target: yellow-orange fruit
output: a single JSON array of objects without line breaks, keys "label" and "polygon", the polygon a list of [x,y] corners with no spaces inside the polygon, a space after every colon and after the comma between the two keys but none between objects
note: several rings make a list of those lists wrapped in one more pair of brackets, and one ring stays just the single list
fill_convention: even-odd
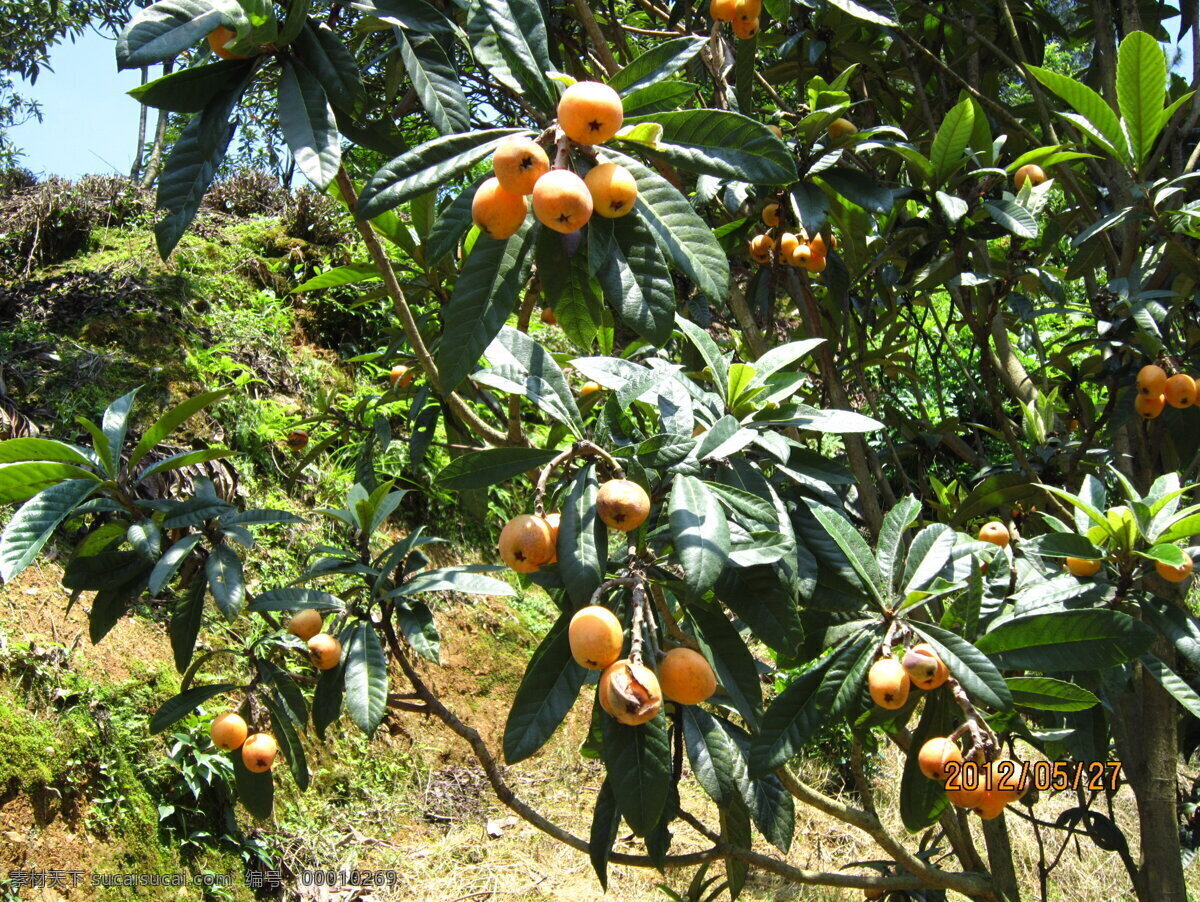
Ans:
[{"label": "yellow-orange fruit", "polygon": [[1101,569],[1104,563],[1099,560],[1091,560],[1068,557],[1066,560],[1066,566],[1070,573],[1078,577],[1085,578],[1095,576]]},{"label": "yellow-orange fruit", "polygon": [[224,47],[225,45],[235,37],[236,32],[225,26],[219,26],[207,35],[207,41],[213,53],[223,59],[245,59],[249,57],[234,53]]},{"label": "yellow-orange fruit", "polygon": [[858,129],[849,119],[843,118],[837,118],[830,123],[827,127],[827,134],[831,141],[839,141],[857,133]]},{"label": "yellow-orange fruit", "polygon": [[1007,796],[992,789],[986,790],[979,804],[974,810],[985,820],[990,820],[1002,815],[1009,801]]},{"label": "yellow-orange fruit", "polygon": [[538,180],[532,195],[533,214],[547,227],[564,234],[576,231],[588,222],[593,212],[592,196],[583,180],[570,170],[560,169],[551,171]]},{"label": "yellow-orange fruit", "polygon": [[812,256],[812,251],[810,245],[806,243],[799,243],[788,258],[788,262],[792,265],[797,267],[806,268],[810,261]]},{"label": "yellow-orange fruit", "polygon": [[737,0],[711,0],[709,8],[709,14],[714,20],[732,22],[735,17]]},{"label": "yellow-orange fruit", "polygon": [[535,571],[542,565],[549,562],[555,553],[554,537],[550,526],[544,518],[526,514],[513,517],[502,529],[499,540],[499,552],[501,557],[510,568],[519,573],[530,573]]},{"label": "yellow-orange fruit", "polygon": [[614,666],[611,665],[601,673],[597,688],[597,699],[602,709],[608,714],[615,717],[614,710],[611,704],[611,677],[614,671]]},{"label": "yellow-orange fruit", "polygon": [[875,704],[886,709],[895,710],[904,706],[908,698],[911,682],[900,661],[890,657],[881,659],[873,664],[868,675],[868,682],[870,694]]},{"label": "yellow-orange fruit", "polygon": [[1008,804],[1018,801],[1025,795],[1030,785],[1029,776],[1021,762],[1004,759],[992,762],[989,766],[991,774],[991,793]]},{"label": "yellow-orange fruit", "polygon": [[611,528],[626,532],[636,529],[647,519],[650,508],[650,500],[645,490],[638,484],[626,479],[615,479],[604,483],[597,493],[596,506],[600,519]]},{"label": "yellow-orange fruit", "polygon": [[813,236],[809,242],[814,254],[827,255],[829,249],[836,249],[838,245],[836,238],[831,232],[828,246],[822,234],[818,233]]},{"label": "yellow-orange fruit", "polygon": [[340,663],[342,651],[342,646],[337,638],[327,633],[318,633],[309,639],[307,643],[310,661],[316,669],[323,671],[332,669]]},{"label": "yellow-orange fruit", "polygon": [[552,554],[547,564],[557,562],[557,547],[558,533],[561,520],[561,515],[557,512],[544,515],[544,519],[551,531],[551,542]]},{"label": "yellow-orange fruit", "polygon": [[1166,393],[1167,375],[1163,368],[1153,364],[1142,367],[1137,376],[1137,386],[1140,393],[1150,395],[1158,395]]},{"label": "yellow-orange fruit", "polygon": [[926,691],[936,689],[945,683],[950,674],[947,666],[929,643],[919,643],[907,651],[902,660],[902,665],[913,684]]},{"label": "yellow-orange fruit", "polygon": [[766,205],[763,209],[761,217],[764,224],[769,227],[775,227],[780,225],[780,204],[776,203],[771,203]]},{"label": "yellow-orange fruit", "polygon": [[610,665],[600,682],[607,687],[607,709],[619,722],[630,725],[638,725],[653,719],[661,708],[662,694],[658,680],[654,672],[648,668],[623,658]]},{"label": "yellow-orange fruit", "polygon": [[241,748],[243,761],[248,770],[255,773],[262,773],[271,770],[273,766],[278,753],[278,746],[272,735],[265,733],[256,733],[247,738]]},{"label": "yellow-orange fruit", "polygon": [[751,239],[749,246],[749,252],[752,259],[761,264],[769,263],[774,247],[774,240],[768,234],[760,234]]},{"label": "yellow-orange fruit", "polygon": [[946,771],[947,766],[952,763],[962,764],[963,760],[961,752],[956,744],[947,737],[935,737],[928,740],[923,744],[918,753],[918,763],[921,771],[927,778],[944,782],[948,775]]},{"label": "yellow-orange fruit", "polygon": [[992,543],[1002,547],[1007,547],[1010,541],[1010,532],[1004,524],[998,521],[992,521],[983,525],[978,534],[978,540]]},{"label": "yellow-orange fruit", "polygon": [[624,167],[614,163],[606,162],[592,168],[585,177],[584,181],[590,193],[595,213],[606,218],[617,218],[625,216],[633,210],[638,194],[637,183],[631,173]]},{"label": "yellow-orange fruit", "polygon": [[580,392],[581,397],[585,397],[603,390],[603,386],[595,382],[587,382],[581,387]]},{"label": "yellow-orange fruit", "polygon": [[603,143],[613,137],[621,127],[623,120],[623,107],[621,99],[617,92],[607,85],[592,81],[580,81],[568,87],[559,100],[557,110],[559,126],[569,139],[581,144],[596,144]]},{"label": "yellow-orange fruit", "polygon": [[980,807],[987,795],[986,780],[987,765],[977,765],[967,762],[948,777],[945,791],[948,799],[954,805],[974,811]]},{"label": "yellow-orange fruit", "polygon": [[[735,18],[732,24],[732,30],[735,36],[740,39],[745,40],[751,39],[758,33],[759,27],[759,22],[757,18],[750,20],[739,18]],[[741,0],[739,0],[739,7],[741,4]]]},{"label": "yellow-orange fruit", "polygon": [[695,705],[708,699],[716,691],[717,683],[713,669],[703,655],[689,648],[677,647],[667,652],[658,667],[658,678],[665,697],[680,704],[687,705]]},{"label": "yellow-orange fruit", "polygon": [[289,449],[297,452],[302,451],[306,448],[309,441],[309,436],[307,432],[302,430],[291,430],[286,437],[286,443]]},{"label": "yellow-orange fruit", "polygon": [[777,246],[779,255],[782,260],[789,262],[792,255],[800,244],[800,239],[793,233],[789,232],[785,232],[780,235]]},{"label": "yellow-orange fruit", "polygon": [[416,373],[415,369],[402,365],[396,365],[389,371],[389,381],[392,386],[402,389],[409,387],[415,379]]},{"label": "yellow-orange fruit", "polygon": [[505,240],[516,234],[525,220],[527,209],[525,197],[507,191],[501,186],[498,179],[494,176],[485,180],[476,191],[472,203],[472,220],[486,234],[493,239]]},{"label": "yellow-orange fruit", "polygon": [[878,888],[868,888],[864,890],[864,898],[868,900],[877,900],[883,898],[885,890]]},{"label": "yellow-orange fruit", "polygon": [[306,609],[297,612],[290,617],[287,626],[287,631],[306,642],[322,631],[323,623],[323,615],[315,609]]},{"label": "yellow-orange fruit", "polygon": [[1148,395],[1139,393],[1135,400],[1135,409],[1139,416],[1145,419],[1152,419],[1158,417],[1165,410],[1166,400],[1164,394]]},{"label": "yellow-orange fruit", "polygon": [[1181,373],[1167,378],[1164,394],[1166,403],[1176,408],[1188,408],[1196,403],[1197,391],[1197,386],[1195,381],[1191,376]]},{"label": "yellow-orange fruit", "polygon": [[754,23],[756,27],[761,15],[762,5],[761,0],[737,0],[734,12],[734,22]]},{"label": "yellow-orange fruit", "polygon": [[231,751],[241,747],[246,740],[248,733],[248,728],[244,719],[236,713],[226,712],[215,717],[210,726],[210,736],[215,746],[225,751]]},{"label": "yellow-orange fruit", "polygon": [[1014,175],[1014,184],[1019,191],[1024,185],[1028,181],[1035,186],[1045,182],[1047,177],[1043,169],[1039,166],[1035,164],[1026,164],[1018,169]]},{"label": "yellow-orange fruit", "polygon": [[827,263],[827,257],[823,254],[811,253],[808,259],[804,264],[804,268],[811,273],[821,273],[826,269]]},{"label": "yellow-orange fruit", "polygon": [[1155,562],[1156,572],[1165,580],[1175,583],[1179,583],[1187,580],[1192,573],[1194,565],[1192,560],[1189,556],[1185,554],[1185,563],[1176,567],[1168,565],[1162,562]]},{"label": "yellow-orange fruit", "polygon": [[569,626],[568,637],[572,656],[579,665],[592,670],[604,670],[619,659],[624,637],[621,623],[612,611],[600,605],[591,605],[581,609],[573,616]]},{"label": "yellow-orange fruit", "polygon": [[532,193],[536,181],[550,170],[550,161],[544,149],[530,138],[510,138],[499,144],[493,156],[493,168],[495,176],[504,190],[515,195],[527,195]]},{"label": "yellow-orange fruit", "polygon": [[557,319],[552,309],[553,308],[546,307],[541,310],[540,317],[542,323],[549,325],[557,325]]},{"label": "yellow-orange fruit", "polygon": [[772,124],[768,125],[768,129],[777,137],[782,139],[784,135],[781,127],[777,125]]}]

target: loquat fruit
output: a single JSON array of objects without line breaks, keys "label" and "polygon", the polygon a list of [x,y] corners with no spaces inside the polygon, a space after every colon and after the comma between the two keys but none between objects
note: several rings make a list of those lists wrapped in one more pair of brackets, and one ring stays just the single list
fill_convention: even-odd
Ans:
[{"label": "loquat fruit", "polygon": [[306,609],[294,613],[290,618],[287,625],[287,631],[306,642],[322,631],[323,624],[323,615],[315,609]]},{"label": "loquat fruit", "polygon": [[831,141],[837,142],[856,134],[858,130],[856,126],[847,118],[837,118],[830,123],[827,127],[827,135]]},{"label": "loquat fruit", "polygon": [[1027,181],[1035,186],[1041,184],[1046,181],[1047,177],[1043,169],[1039,166],[1035,164],[1027,164],[1018,168],[1014,175],[1014,184],[1018,191],[1022,189],[1024,185]]},{"label": "loquat fruit", "polygon": [[555,544],[553,532],[550,525],[545,519],[534,515],[524,514],[512,518],[502,529],[499,540],[499,552],[501,557],[510,568],[519,573],[532,573],[555,556]]},{"label": "loquat fruit", "polygon": [[726,21],[733,22],[737,4],[737,0],[711,0],[709,7],[709,13],[712,18],[717,21]]},{"label": "loquat fruit", "polygon": [[547,307],[541,309],[540,318],[541,322],[548,325],[557,325],[557,319],[552,308]]},{"label": "loquat fruit", "polygon": [[769,203],[763,208],[761,216],[763,222],[766,226],[771,228],[779,226],[781,221],[780,214],[780,203]]},{"label": "loquat fruit", "polygon": [[619,94],[608,85],[592,81],[580,81],[568,87],[559,100],[557,110],[559,126],[567,137],[579,144],[601,144],[612,138],[621,127],[623,120],[623,106]]},{"label": "loquat fruit", "polygon": [[247,738],[241,747],[243,762],[248,770],[254,773],[263,773],[271,770],[273,766],[278,753],[278,746],[272,735],[265,733],[256,733]]},{"label": "loquat fruit", "polygon": [[1197,391],[1196,381],[1187,374],[1179,373],[1167,379],[1164,394],[1166,403],[1173,407],[1182,409],[1190,407],[1196,403]]},{"label": "loquat fruit", "polygon": [[492,162],[495,176],[504,190],[515,195],[528,195],[532,193],[535,184],[539,178],[550,170],[550,161],[544,149],[530,138],[514,137],[501,142],[494,153]]},{"label": "loquat fruit", "polygon": [[500,184],[498,179],[494,176],[485,180],[476,191],[472,203],[472,220],[488,236],[497,240],[507,240],[518,232],[525,219],[527,211],[526,200],[523,196],[507,192]]},{"label": "loquat fruit", "polygon": [[751,239],[749,246],[749,254],[754,261],[763,264],[769,263],[774,249],[775,243],[771,236],[766,234],[760,234]]},{"label": "loquat fruit", "polygon": [[389,382],[393,388],[405,389],[411,385],[415,378],[416,374],[416,370],[407,366],[398,364],[390,369],[389,376]]},{"label": "loquat fruit", "polygon": [[685,647],[677,647],[668,651],[659,664],[658,677],[664,696],[668,699],[684,705],[694,705],[704,701],[713,695],[717,687],[716,677],[710,664],[702,654]]},{"label": "loquat fruit", "polygon": [[603,217],[612,219],[625,216],[633,210],[638,194],[637,184],[632,174],[624,167],[612,162],[606,162],[593,167],[585,177],[584,182],[591,196],[594,212]]},{"label": "loquat fruit", "polygon": [[823,272],[827,266],[827,257],[823,254],[818,254],[814,252],[810,254],[809,258],[803,266],[808,272],[816,274]]},{"label": "loquat fruit", "polygon": [[558,169],[550,172],[540,178],[534,188],[532,199],[533,213],[541,223],[558,232],[566,234],[576,231],[588,222],[593,212],[592,196],[583,180],[570,170]]},{"label": "loquat fruit", "polygon": [[901,663],[913,684],[924,690],[929,691],[938,688],[946,682],[950,675],[949,669],[929,643],[919,643],[906,652]]},{"label": "loquat fruit", "polygon": [[836,237],[831,232],[828,246],[822,234],[818,232],[811,238],[809,242],[814,254],[826,255],[830,249],[836,249],[838,245]]},{"label": "loquat fruit", "polygon": [[581,397],[587,397],[604,389],[599,383],[589,381],[582,386],[580,390]]},{"label": "loquat fruit", "polygon": [[619,659],[624,637],[622,626],[615,614],[607,608],[599,605],[590,605],[581,609],[572,617],[568,632],[569,644],[573,658],[581,666],[591,670],[604,670]]},{"label": "loquat fruit", "polygon": [[981,541],[988,542],[1003,547],[1008,547],[1010,540],[1010,533],[1007,527],[1002,523],[998,521],[992,521],[985,524],[980,530],[977,538]]},{"label": "loquat fruit", "polygon": [[947,766],[953,763],[960,765],[963,761],[963,757],[956,743],[946,737],[933,737],[926,741],[921,747],[918,754],[918,762],[920,770],[927,778],[944,782],[947,778]]},{"label": "loquat fruit", "polygon": [[[759,30],[759,22],[757,18],[750,20],[739,18],[735,18],[732,24],[732,31],[737,38],[744,40],[748,40],[756,36]],[[739,0],[739,5],[745,0]]]},{"label": "loquat fruit", "polygon": [[1166,400],[1164,394],[1150,395],[1139,393],[1135,400],[1135,409],[1139,416],[1145,419],[1151,419],[1156,418],[1165,410]]},{"label": "loquat fruit", "polygon": [[650,509],[650,499],[646,492],[639,484],[626,479],[616,479],[605,482],[598,491],[596,501],[597,511],[600,518],[608,527],[626,532],[636,529],[647,519]]},{"label": "loquat fruit", "polygon": [[210,726],[210,736],[215,746],[225,751],[231,751],[241,747],[246,740],[248,733],[248,728],[246,722],[239,714],[232,712],[225,712],[214,718]]},{"label": "loquat fruit", "polygon": [[[619,722],[630,725],[638,725],[653,719],[661,709],[662,695],[659,683],[653,670],[623,658],[611,664],[604,672],[607,677],[608,710]],[[601,684],[606,683],[602,677]]]},{"label": "loquat fruit", "polygon": [[1092,560],[1069,557],[1066,560],[1066,566],[1069,572],[1076,577],[1085,578],[1095,576],[1102,568],[1103,562],[1099,560]]},{"label": "loquat fruit", "polygon": [[811,245],[801,242],[797,246],[792,252],[788,259],[788,261],[791,265],[806,269],[812,257]]},{"label": "loquat fruit", "polygon": [[761,0],[738,0],[735,6],[734,15],[734,22],[753,22],[756,26],[760,18],[762,9],[762,4]]},{"label": "loquat fruit", "polygon": [[338,639],[330,634],[321,632],[310,638],[307,643],[310,660],[315,668],[322,671],[333,669],[341,662],[342,647]]},{"label": "loquat fruit", "polygon": [[790,262],[791,257],[800,244],[800,240],[794,233],[788,232],[783,232],[779,238],[777,246],[780,258],[786,262]]},{"label": "loquat fruit", "polygon": [[309,440],[309,436],[307,432],[302,430],[293,430],[288,433],[286,440],[287,447],[294,452],[301,452],[307,447]]},{"label": "loquat fruit", "polygon": [[1163,368],[1156,365],[1152,364],[1142,367],[1138,374],[1136,383],[1140,394],[1159,395],[1165,392],[1167,381],[1167,375]]},{"label": "loquat fruit", "polygon": [[1159,576],[1168,581],[1174,583],[1180,583],[1188,579],[1192,573],[1195,564],[1189,556],[1185,554],[1185,563],[1176,567],[1164,563],[1159,561],[1155,561],[1155,567]]},{"label": "loquat fruit", "polygon": [[890,657],[880,659],[873,664],[868,674],[869,692],[875,704],[886,709],[893,710],[901,708],[907,703],[911,682],[900,661]]},{"label": "loquat fruit", "polygon": [[207,41],[213,53],[220,58],[225,60],[238,59],[247,59],[248,57],[234,53],[226,48],[227,44],[236,37],[236,32],[232,29],[222,25],[215,29],[207,35]]},{"label": "loquat fruit", "polygon": [[958,807],[974,811],[980,807],[987,795],[985,771],[988,765],[972,765],[968,762],[948,777],[945,791],[948,800]]}]

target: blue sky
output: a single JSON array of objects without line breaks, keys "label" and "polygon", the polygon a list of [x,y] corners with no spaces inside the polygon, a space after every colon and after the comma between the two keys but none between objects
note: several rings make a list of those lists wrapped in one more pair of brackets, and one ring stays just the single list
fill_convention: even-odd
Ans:
[{"label": "blue sky", "polygon": [[[124,93],[139,83],[140,75],[137,71],[118,72],[115,63],[113,40],[89,32],[76,42],[60,45],[51,56],[52,72],[44,72],[35,86],[24,85],[22,92],[43,104],[44,123],[29,122],[12,131],[13,142],[25,152],[22,165],[40,175],[59,175],[70,178],[96,173],[128,173],[136,150],[136,134],[139,105]],[[1183,42],[1184,57],[1181,68],[1185,76],[1190,70],[1190,40]],[[148,128],[153,128],[156,111],[151,111]],[[1173,36],[1176,25],[1173,21],[1168,27]]]}]

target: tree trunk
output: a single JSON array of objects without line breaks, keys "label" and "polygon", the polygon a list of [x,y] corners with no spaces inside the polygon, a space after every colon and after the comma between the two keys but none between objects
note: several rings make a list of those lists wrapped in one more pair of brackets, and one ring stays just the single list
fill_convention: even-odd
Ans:
[{"label": "tree trunk", "polygon": [[[150,157],[140,183],[143,188],[148,188],[153,184],[161,168],[163,150],[165,143],[169,112],[160,109],[156,124],[154,143],[151,152]],[[163,63],[164,76],[168,74],[173,70],[174,60],[169,60]]]},{"label": "tree trunk", "polygon": [[[135,158],[130,173],[130,179],[137,182],[141,174],[145,148],[145,144],[148,115],[148,107],[144,104],[140,104],[138,131],[137,136]],[[144,65],[141,69],[141,86],[147,84],[149,75],[149,67]]]}]

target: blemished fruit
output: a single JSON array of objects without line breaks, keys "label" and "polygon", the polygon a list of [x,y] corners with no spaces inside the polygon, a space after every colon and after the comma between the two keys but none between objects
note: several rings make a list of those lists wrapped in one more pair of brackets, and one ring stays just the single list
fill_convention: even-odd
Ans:
[{"label": "blemished fruit", "polygon": [[245,59],[249,57],[231,52],[224,46],[237,35],[235,31],[225,26],[219,26],[207,35],[207,41],[213,53],[222,59]]},{"label": "blemished fruit", "polygon": [[545,150],[529,138],[511,138],[502,142],[497,148],[493,156],[493,168],[495,176],[503,189],[514,195],[527,195],[532,193],[535,184],[539,178],[550,170],[550,162]]},{"label": "blemished fruit", "polygon": [[751,239],[749,246],[749,252],[752,259],[756,262],[763,264],[769,263],[773,252],[775,243],[771,236],[764,234],[760,234]]},{"label": "blemished fruit", "polygon": [[619,658],[623,642],[623,631],[621,623],[612,611],[600,605],[591,605],[581,609],[572,617],[568,632],[569,644],[573,658],[582,667],[593,670],[605,670]]},{"label": "blemished fruit", "polygon": [[885,709],[894,710],[901,708],[907,703],[911,682],[900,661],[890,657],[881,659],[873,664],[868,675],[868,682],[870,694],[875,704]]},{"label": "blemished fruit", "polygon": [[709,8],[710,16],[717,21],[727,21],[732,22],[735,17],[735,13],[737,4],[737,0],[711,0]]},{"label": "blemished fruit", "polygon": [[781,221],[779,212],[781,206],[777,203],[771,203],[766,205],[763,209],[761,217],[763,222],[766,226],[771,228],[779,226]]},{"label": "blemished fruit", "polygon": [[907,651],[901,663],[913,684],[924,690],[929,691],[938,688],[946,682],[950,675],[948,667],[928,643],[919,643]]},{"label": "blemished fruit", "polygon": [[551,531],[551,538],[552,554],[547,564],[557,562],[557,547],[558,533],[561,520],[561,515],[556,512],[547,514],[543,517]]},{"label": "blemished fruit", "polygon": [[1153,364],[1142,367],[1137,376],[1137,385],[1139,393],[1149,395],[1159,395],[1165,392],[1167,381],[1167,375],[1163,368]]},{"label": "blemished fruit", "polygon": [[963,760],[961,752],[956,744],[947,737],[935,737],[926,741],[921,747],[918,754],[918,762],[920,770],[927,778],[944,782],[948,776],[946,769],[948,764],[955,763],[961,764]]},{"label": "blemished fruit", "polygon": [[1103,565],[1102,561],[1098,560],[1090,560],[1071,557],[1066,558],[1066,566],[1069,572],[1076,577],[1085,578],[1095,576],[1101,569]]},{"label": "blemished fruit", "polygon": [[645,490],[638,484],[626,479],[614,479],[604,483],[597,492],[596,505],[600,519],[609,527],[626,533],[636,529],[647,519],[650,508],[650,500]]},{"label": "blemished fruit", "polygon": [[1166,405],[1165,394],[1149,395],[1139,393],[1135,400],[1135,409],[1139,416],[1145,419],[1154,419],[1161,415]]},{"label": "blemished fruit", "polygon": [[739,18],[735,18],[732,24],[732,30],[735,36],[740,39],[745,40],[751,39],[758,33],[759,27],[759,22],[757,18],[750,20]]},{"label": "blemished fruit", "polygon": [[323,671],[332,669],[340,663],[342,651],[342,646],[337,638],[327,633],[318,633],[309,639],[307,644],[310,661],[316,669]]},{"label": "blemished fruit", "polygon": [[315,609],[306,609],[297,612],[290,617],[287,626],[287,631],[306,642],[319,633],[323,626],[323,615]]},{"label": "blemished fruit", "polygon": [[1165,402],[1173,407],[1182,409],[1190,407],[1196,403],[1197,391],[1196,382],[1190,375],[1179,373],[1167,379],[1164,391]]},{"label": "blemished fruit", "polygon": [[789,232],[785,232],[780,235],[777,246],[780,258],[785,261],[789,261],[792,255],[800,244],[800,239],[793,233]]},{"label": "blemished fruit", "polygon": [[524,514],[512,518],[502,529],[499,540],[499,552],[501,557],[510,568],[519,573],[534,573],[542,564],[549,563],[555,552],[555,542],[551,527],[545,519],[534,515]]},{"label": "blemished fruit", "polygon": [[611,665],[601,673],[597,688],[597,699],[602,709],[608,714],[615,717],[614,710],[611,704],[611,677],[615,668]]},{"label": "blemished fruit", "polygon": [[1007,547],[1010,541],[1010,533],[1007,527],[1002,523],[998,521],[992,521],[982,526],[978,534],[978,540],[988,542],[1003,547]]},{"label": "blemished fruit", "polygon": [[246,740],[248,733],[248,728],[244,719],[235,712],[225,712],[214,718],[210,727],[210,736],[215,746],[225,751],[231,751],[241,747]]},{"label": "blemished fruit", "polygon": [[655,671],[626,659],[622,659],[610,665],[605,671],[600,683],[607,688],[607,711],[620,722],[629,725],[640,725],[654,718],[662,707],[662,692]]},{"label": "blemished fruit", "polygon": [[617,218],[625,216],[633,210],[638,194],[636,181],[630,172],[624,167],[614,163],[606,162],[592,168],[585,177],[584,181],[591,195],[594,213],[606,218]]},{"label": "blemished fruit", "polygon": [[580,392],[581,397],[586,397],[603,390],[603,386],[595,382],[587,382],[581,387]]},{"label": "blemished fruit", "polygon": [[247,738],[241,747],[243,762],[248,770],[254,773],[263,773],[271,770],[273,766],[278,753],[278,746],[272,735],[265,733],[256,733]]},{"label": "blemished fruit", "polygon": [[1192,560],[1189,556],[1185,554],[1185,563],[1176,567],[1160,562],[1155,562],[1155,567],[1157,572],[1163,579],[1173,583],[1179,583],[1188,579],[1193,571],[1194,565]]},{"label": "blemished fruit", "polygon": [[286,443],[289,449],[296,452],[302,451],[307,447],[309,440],[309,436],[307,432],[302,430],[291,430],[286,437]]},{"label": "blemished fruit", "polygon": [[1026,164],[1018,169],[1014,175],[1014,184],[1018,191],[1021,190],[1027,181],[1035,186],[1045,182],[1047,177],[1045,171],[1039,166],[1035,164]]},{"label": "blemished fruit", "polygon": [[676,647],[667,652],[658,667],[658,676],[661,688],[666,698],[684,705],[695,705],[708,699],[716,691],[717,683],[712,667],[704,656],[690,648]]},{"label": "blemished fruit", "polygon": [[833,141],[839,141],[857,133],[858,129],[849,119],[843,118],[837,118],[830,123],[827,128],[828,137]]},{"label": "blemished fruit", "polygon": [[488,236],[497,240],[505,240],[516,234],[525,220],[527,209],[525,197],[505,190],[495,176],[485,180],[476,191],[472,203],[472,220]]},{"label": "blemished fruit", "polygon": [[734,22],[753,22],[756,27],[762,12],[762,4],[761,0],[737,0],[734,12]]},{"label": "blemished fruit", "polygon": [[415,379],[416,373],[415,369],[402,365],[396,365],[389,371],[389,381],[392,387],[403,389],[409,387]]},{"label": "blemished fruit", "polygon": [[612,138],[621,127],[623,120],[623,108],[621,99],[617,92],[607,85],[592,81],[579,81],[567,88],[559,100],[557,110],[559,126],[569,139],[581,144],[601,144]]},{"label": "blemished fruit", "polygon": [[538,180],[532,195],[533,213],[542,224],[563,234],[575,232],[588,222],[593,212],[592,196],[583,180],[570,170],[560,169],[551,171]]},{"label": "blemished fruit", "polygon": [[541,322],[548,325],[557,325],[557,319],[552,308],[547,307],[541,310],[540,317]]}]

